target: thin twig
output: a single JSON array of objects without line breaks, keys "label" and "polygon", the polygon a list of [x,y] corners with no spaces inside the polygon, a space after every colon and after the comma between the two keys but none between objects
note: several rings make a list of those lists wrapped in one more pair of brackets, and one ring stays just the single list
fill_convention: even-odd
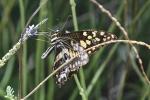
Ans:
[{"label": "thin twig", "polygon": [[[128,45],[128,43],[140,45],[146,47],[150,50],[150,45],[145,43],[145,42],[138,41],[132,40],[111,40],[113,41],[104,42],[100,44],[93,46],[92,47],[85,50],[82,52],[86,51],[86,52],[93,49],[94,48],[98,48],[104,45],[115,43],[127,43]],[[20,100],[25,100],[29,97],[41,87],[46,81],[61,69],[68,64],[74,60],[74,59],[80,55],[79,53],[78,55],[77,55],[69,60],[69,61],[65,63],[59,67],[55,70],[49,75],[40,83],[27,95],[23,98]]]},{"label": "thin twig", "polygon": [[104,45],[115,43],[126,43],[130,44],[128,43],[133,44],[140,45],[146,47],[150,50],[150,45],[146,43],[141,41],[129,40],[112,40],[110,41],[101,43],[97,45],[91,47],[85,50],[86,51],[93,49],[93,48],[97,48]]},{"label": "thin twig", "polygon": [[[126,30],[125,30],[123,26],[122,28],[122,26],[116,18],[112,16],[112,14],[99,3],[95,0],[90,0],[91,2],[98,6],[103,13],[107,14],[110,19],[117,25],[115,26],[119,26],[117,27],[122,31],[125,36],[126,39],[129,40],[128,34]],[[140,57],[137,50],[133,45],[129,43],[132,47],[136,55],[136,57],[140,65],[140,68],[143,74],[143,75],[145,78],[148,84],[150,85],[150,81],[147,76],[144,70],[144,69],[141,58]]]}]

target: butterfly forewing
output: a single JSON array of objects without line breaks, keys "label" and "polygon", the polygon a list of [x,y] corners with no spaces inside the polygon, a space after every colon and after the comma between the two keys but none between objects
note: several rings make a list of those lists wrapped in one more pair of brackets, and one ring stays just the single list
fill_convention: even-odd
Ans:
[{"label": "butterfly forewing", "polygon": [[[81,46],[85,49],[87,49],[101,43],[117,39],[117,38],[114,34],[110,33],[107,33],[103,31],[96,31],[89,30],[85,31],[81,31],[75,32],[70,33],[78,36],[73,36],[76,38],[72,38],[75,40],[80,43]],[[86,52],[89,54],[93,53],[98,49],[100,48],[94,48]]]}]

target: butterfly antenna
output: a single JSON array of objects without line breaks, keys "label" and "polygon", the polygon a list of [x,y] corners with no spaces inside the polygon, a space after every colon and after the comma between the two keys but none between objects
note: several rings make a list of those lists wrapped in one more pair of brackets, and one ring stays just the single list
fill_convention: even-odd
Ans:
[{"label": "butterfly antenna", "polygon": [[64,24],[61,29],[61,31],[65,28],[69,20],[69,19],[73,16],[69,15],[66,20]]},{"label": "butterfly antenna", "polygon": [[55,30],[48,28],[48,30],[49,30],[53,32],[57,32]]}]

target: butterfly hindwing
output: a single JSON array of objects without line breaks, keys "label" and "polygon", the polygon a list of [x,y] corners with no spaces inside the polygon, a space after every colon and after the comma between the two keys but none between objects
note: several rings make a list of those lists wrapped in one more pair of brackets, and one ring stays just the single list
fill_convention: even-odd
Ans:
[{"label": "butterfly hindwing", "polygon": [[88,54],[85,52],[83,47],[81,46],[80,45],[80,44],[73,41],[72,40],[70,44],[72,48],[68,48],[68,47],[64,45],[64,47],[60,47],[56,49],[56,56],[54,64],[53,70],[57,69],[58,67],[67,62],[74,57],[77,57],[72,60],[74,61],[72,61],[68,64],[62,68],[57,72],[55,76],[56,82],[59,86],[63,85],[70,77],[80,69],[80,67],[88,63],[89,59]]}]

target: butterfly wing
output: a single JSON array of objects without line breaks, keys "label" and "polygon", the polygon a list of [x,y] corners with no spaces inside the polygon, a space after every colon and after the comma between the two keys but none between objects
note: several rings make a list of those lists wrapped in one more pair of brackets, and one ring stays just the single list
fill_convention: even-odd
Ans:
[{"label": "butterfly wing", "polygon": [[89,60],[88,54],[91,54],[97,50],[99,48],[92,48],[92,50],[84,51],[84,50],[101,43],[117,39],[117,38],[114,34],[103,32],[105,31],[97,31],[88,30],[84,31],[77,31],[69,33],[65,33],[61,35],[63,42],[62,41],[61,46],[58,44],[57,43],[56,50],[56,56],[53,69],[54,70],[61,66],[63,64],[67,62],[72,58],[76,57],[75,59],[68,64],[66,65],[57,72],[55,76],[56,82],[59,86],[64,85],[67,80],[75,73],[80,69],[80,67],[87,64]]},{"label": "butterfly wing", "polygon": [[[78,43],[73,41],[69,41],[71,42],[70,44],[72,48],[67,47],[69,46],[63,45],[63,47],[60,46],[56,47],[56,56],[54,64],[53,70],[55,70],[63,64],[67,62],[68,62],[70,63],[66,65],[57,72],[54,77],[55,77],[56,82],[59,86],[64,85],[67,80],[75,73],[80,69],[80,67],[87,64],[89,60],[88,54],[85,52],[83,47],[79,45],[81,44]],[[74,58],[73,61],[69,62],[70,58],[71,59]]]},{"label": "butterfly wing", "polygon": [[[85,49],[87,49],[101,43],[113,40],[116,40],[117,38],[117,36],[111,33],[109,33],[102,31],[84,30],[86,31],[77,31],[73,32],[70,34],[68,34],[68,37],[73,37],[74,40],[78,42],[79,42],[80,45]],[[86,52],[89,54],[94,53],[95,51],[99,49],[100,48],[93,48],[93,49]]]}]

